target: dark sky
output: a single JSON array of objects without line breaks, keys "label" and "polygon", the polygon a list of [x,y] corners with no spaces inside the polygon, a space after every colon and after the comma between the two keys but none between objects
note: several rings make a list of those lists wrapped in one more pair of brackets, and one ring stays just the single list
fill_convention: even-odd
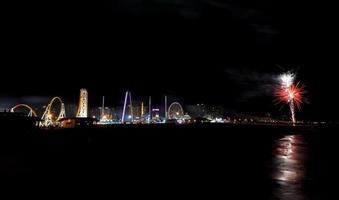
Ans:
[{"label": "dark sky", "polygon": [[[17,84],[11,84],[4,79],[0,79],[1,86],[0,95],[4,97],[17,96],[50,96],[59,95],[70,101],[77,98],[79,88],[84,87],[89,89],[92,99],[99,99],[104,94],[115,103],[119,102],[125,90],[129,89],[137,96],[171,94],[187,104],[202,102],[220,104],[246,112],[262,113],[278,109],[272,105],[272,98],[269,94],[268,85],[272,84],[272,78],[282,71],[277,65],[278,63],[286,69],[299,68],[298,77],[307,87],[310,104],[303,109],[304,118],[338,118],[338,99],[334,94],[337,89],[335,68],[333,61],[317,58],[313,49],[326,40],[317,27],[325,17],[314,17],[313,5],[287,1],[258,0],[254,2],[247,0],[162,0],[62,1],[34,1],[2,3],[5,16],[1,48],[3,49],[1,75],[14,78]],[[95,105],[101,100],[93,100]]]}]

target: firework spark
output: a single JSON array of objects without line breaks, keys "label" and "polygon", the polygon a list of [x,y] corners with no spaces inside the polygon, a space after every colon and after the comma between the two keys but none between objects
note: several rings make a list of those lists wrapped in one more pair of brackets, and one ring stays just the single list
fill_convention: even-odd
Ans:
[{"label": "firework spark", "polygon": [[295,79],[295,75],[291,73],[287,73],[280,75],[279,79],[280,79],[281,86],[285,88],[289,88],[292,84],[293,85]]},{"label": "firework spark", "polygon": [[282,74],[279,78],[280,81],[275,93],[276,98],[275,103],[276,101],[276,104],[284,103],[285,104],[289,104],[290,109],[291,113],[291,118],[293,123],[296,123],[295,112],[295,106],[300,110],[303,103],[307,101],[304,97],[305,92],[306,94],[305,86],[300,84],[300,82],[296,84],[294,84],[295,79],[295,75],[291,73],[285,73],[287,74]]},{"label": "firework spark", "polygon": [[285,103],[287,104],[293,102],[297,107],[300,111],[303,103],[306,102],[306,99],[302,96],[306,93],[304,85],[300,85],[300,83],[299,83],[295,85],[294,84],[292,85],[288,88],[283,87],[279,87],[276,91],[277,103]]}]

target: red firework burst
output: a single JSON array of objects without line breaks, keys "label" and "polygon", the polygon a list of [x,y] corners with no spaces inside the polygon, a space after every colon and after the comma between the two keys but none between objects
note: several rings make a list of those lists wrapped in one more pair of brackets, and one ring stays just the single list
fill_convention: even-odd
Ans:
[{"label": "red firework burst", "polygon": [[285,103],[287,104],[291,102],[295,104],[298,108],[300,110],[303,103],[307,103],[307,99],[304,96],[305,92],[306,94],[305,86],[299,83],[295,85],[293,84],[289,87],[288,88],[281,86],[278,87],[275,93],[276,98],[275,102],[277,103],[275,104]]}]

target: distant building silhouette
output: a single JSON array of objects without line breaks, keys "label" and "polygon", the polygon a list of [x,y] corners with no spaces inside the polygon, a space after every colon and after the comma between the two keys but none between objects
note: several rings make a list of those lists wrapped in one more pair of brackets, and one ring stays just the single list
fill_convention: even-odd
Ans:
[{"label": "distant building silhouette", "polygon": [[31,130],[37,128],[39,125],[40,119],[37,117],[28,117],[26,113],[16,113],[8,112],[8,110],[4,110],[4,112],[0,112],[0,129],[15,130]]}]

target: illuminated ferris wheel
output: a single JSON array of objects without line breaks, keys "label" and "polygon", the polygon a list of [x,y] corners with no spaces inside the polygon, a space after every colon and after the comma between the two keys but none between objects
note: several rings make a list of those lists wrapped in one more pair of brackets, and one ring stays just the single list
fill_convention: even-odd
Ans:
[{"label": "illuminated ferris wheel", "polygon": [[184,116],[184,112],[182,107],[180,103],[176,102],[175,102],[171,104],[168,109],[168,118],[171,119],[182,119]]}]

